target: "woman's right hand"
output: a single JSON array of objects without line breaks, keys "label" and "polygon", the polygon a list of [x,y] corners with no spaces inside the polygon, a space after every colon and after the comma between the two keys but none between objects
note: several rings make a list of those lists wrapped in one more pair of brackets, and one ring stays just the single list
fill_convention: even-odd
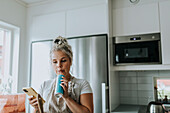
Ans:
[{"label": "woman's right hand", "polygon": [[29,99],[29,103],[33,108],[34,106],[34,108],[37,112],[38,108],[38,103],[37,98],[36,98],[32,96],[27,99]]}]

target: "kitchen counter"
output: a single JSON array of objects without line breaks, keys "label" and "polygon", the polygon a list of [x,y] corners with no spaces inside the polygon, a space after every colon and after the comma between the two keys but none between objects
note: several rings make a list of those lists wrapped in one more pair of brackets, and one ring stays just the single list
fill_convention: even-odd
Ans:
[{"label": "kitchen counter", "polygon": [[116,109],[111,112],[112,113],[139,113],[140,106],[136,105],[119,105]]}]

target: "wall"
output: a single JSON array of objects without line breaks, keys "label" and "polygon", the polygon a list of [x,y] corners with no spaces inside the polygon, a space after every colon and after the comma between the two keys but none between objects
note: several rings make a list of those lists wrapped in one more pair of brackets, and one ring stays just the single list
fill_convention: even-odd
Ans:
[{"label": "wall", "polygon": [[110,81],[110,88],[109,86],[110,92],[110,98],[109,96],[110,100],[110,109],[111,111],[115,109],[115,108],[119,106],[120,102],[120,97],[119,99],[120,95],[119,89],[120,91],[119,87],[120,88],[119,84],[120,86],[119,77],[119,72],[111,71],[110,74],[109,83]]},{"label": "wall", "polygon": [[22,86],[25,86],[26,84],[27,76],[23,76],[27,74],[27,65],[26,65],[28,60],[27,59],[27,52],[25,51],[26,37],[26,7],[18,3],[14,0],[0,0],[0,21],[2,21],[11,24],[20,28],[20,43],[19,62],[18,79],[18,92],[22,92]]},{"label": "wall", "polygon": [[154,82],[153,77],[170,77],[170,71],[166,70],[168,71],[131,71],[119,72],[119,76],[120,90],[120,104],[131,104],[146,105],[149,103],[147,102],[154,100]]}]

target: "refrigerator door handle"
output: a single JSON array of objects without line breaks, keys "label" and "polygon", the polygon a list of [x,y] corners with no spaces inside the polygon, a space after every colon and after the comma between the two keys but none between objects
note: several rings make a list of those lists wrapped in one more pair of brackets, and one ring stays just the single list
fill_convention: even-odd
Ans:
[{"label": "refrigerator door handle", "polygon": [[108,85],[107,87],[105,83],[102,83],[102,113],[104,113],[108,112],[108,109],[106,107],[106,90],[108,89]]}]

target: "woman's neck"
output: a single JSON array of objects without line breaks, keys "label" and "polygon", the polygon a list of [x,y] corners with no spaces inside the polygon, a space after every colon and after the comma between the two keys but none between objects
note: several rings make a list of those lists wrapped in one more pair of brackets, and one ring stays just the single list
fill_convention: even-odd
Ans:
[{"label": "woman's neck", "polygon": [[70,81],[72,76],[71,76],[70,72],[69,75],[65,78],[69,81]]}]

